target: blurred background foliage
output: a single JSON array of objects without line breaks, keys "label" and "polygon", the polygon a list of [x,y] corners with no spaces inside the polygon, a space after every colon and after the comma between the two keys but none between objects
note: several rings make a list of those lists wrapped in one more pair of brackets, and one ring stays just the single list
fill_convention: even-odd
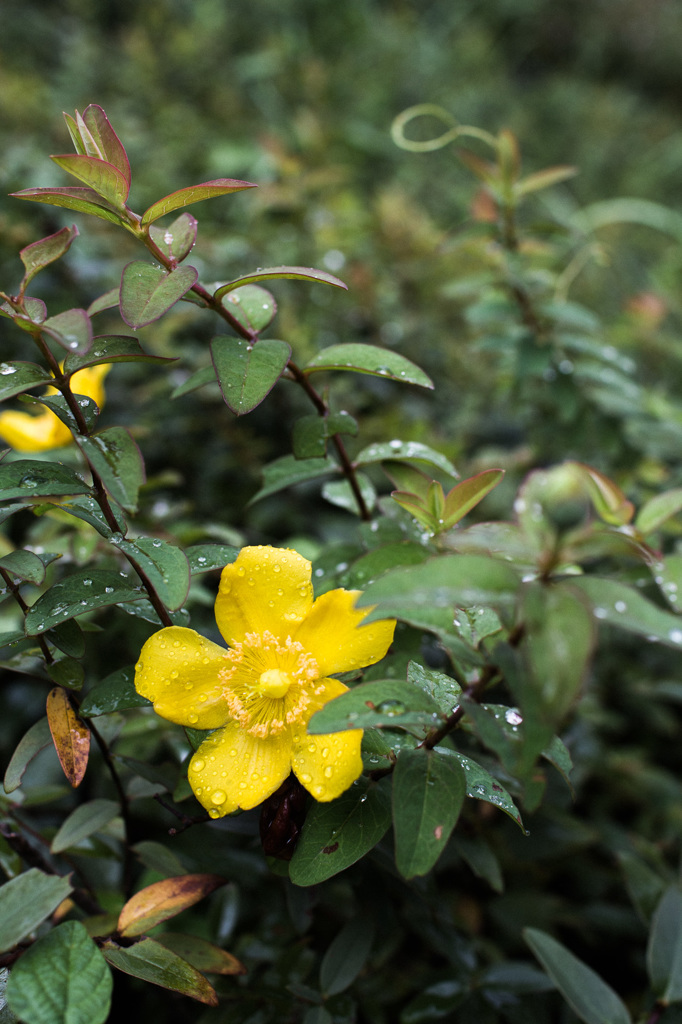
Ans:
[{"label": "blurred background foliage", "polygon": [[[0,45],[0,193],[64,182],[46,154],[70,151],[61,112],[100,103],[127,147],[134,173],[132,204],[137,209],[181,186],[225,175],[255,181],[260,189],[195,210],[201,227],[194,262],[204,280],[227,280],[256,267],[284,263],[323,267],[348,281],[350,293],[289,282],[277,282],[278,335],[291,342],[299,362],[336,341],[363,341],[390,346],[423,366],[437,381],[433,396],[369,377],[338,377],[333,384],[335,406],[361,416],[361,444],[396,437],[427,442],[454,459],[462,475],[497,464],[508,469],[507,480],[482,505],[483,516],[509,518],[515,487],[530,468],[566,458],[582,459],[609,473],[635,501],[680,483],[680,235],[673,213],[660,231],[644,224],[609,224],[585,241],[574,220],[582,206],[621,196],[678,206],[682,150],[680,121],[682,8],[675,0],[264,0],[49,0],[4,0]],[[270,879],[250,836],[233,835],[227,848],[218,829],[189,830],[173,847],[185,868],[233,873],[240,883],[213,904],[215,931],[251,970],[249,980],[221,982],[225,1009],[205,1011],[183,1000],[162,1019],[213,1023],[303,1019],[304,987],[343,920],[367,907],[382,922],[368,970],[355,987],[359,1011],[344,992],[330,1008],[336,1021],[572,1022],[551,992],[503,998],[482,967],[529,957],[518,935],[525,924],[555,931],[627,998],[645,987],[642,952],[653,899],[674,875],[681,825],[680,673],[671,653],[621,640],[603,645],[585,701],[565,737],[576,762],[574,803],[560,778],[550,778],[545,805],[527,818],[528,838],[506,819],[470,812],[459,839],[432,877],[408,885],[391,876],[385,852],[311,894]],[[210,387],[171,402],[170,392],[203,364],[213,327],[187,305],[138,333],[147,349],[179,358],[171,372],[125,365],[109,376],[106,420],[128,426],[133,405],[145,411],[134,425],[150,472],[142,528],[168,529],[184,544],[203,538],[276,543],[303,535],[313,556],[317,543],[348,542],[357,528],[350,516],[319,501],[317,484],[246,507],[265,463],[291,450],[280,424],[294,419],[301,400],[283,383],[255,414],[237,422]],[[494,268],[486,241],[487,208],[475,180],[450,147],[427,155],[400,151],[390,139],[391,122],[405,107],[425,101],[438,103],[464,123],[517,134],[526,173],[554,164],[573,164],[579,175],[527,200],[519,224],[534,244],[523,254],[525,279],[542,301],[564,285],[580,330],[617,353],[622,376],[647,389],[645,405],[625,387],[542,390],[557,378],[549,362],[525,374],[532,387],[519,390],[512,313],[501,336],[496,326]],[[53,312],[87,304],[112,285],[138,250],[106,223],[0,197],[0,274],[6,290],[21,279],[17,249],[77,219],[82,235],[66,258],[41,275],[39,293]],[[21,686],[7,693],[14,741],[39,713],[44,688]],[[9,324],[1,322],[3,357],[27,358]],[[154,1007],[154,993],[131,984],[140,1006],[139,1021]],[[114,624],[101,645],[102,674],[119,639]],[[130,748],[138,759],[155,750],[156,735],[144,734]],[[75,562],[88,557],[86,536],[67,553]],[[101,332],[122,332],[120,321],[103,313]],[[195,595],[197,625],[212,596]],[[168,823],[149,800],[161,838]],[[574,277],[559,277],[584,249]],[[49,540],[47,520],[37,521],[43,543]],[[674,524],[664,542],[673,547],[679,530]]]}]

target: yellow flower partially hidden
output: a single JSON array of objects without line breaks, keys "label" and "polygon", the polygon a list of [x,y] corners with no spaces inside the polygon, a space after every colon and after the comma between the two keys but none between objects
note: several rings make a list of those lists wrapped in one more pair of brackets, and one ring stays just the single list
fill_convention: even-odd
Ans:
[{"label": "yellow flower partially hidden", "polygon": [[292,771],[317,801],[330,801],[344,792],[361,773],[361,729],[323,735],[309,735],[306,730],[311,715],[348,688],[330,675],[374,664],[386,654],[393,637],[395,621],[384,620],[361,625],[367,611],[353,608],[358,591],[333,590],[313,600],[310,563],[293,550],[263,546],[243,548],[235,562],[224,568],[215,607],[218,628],[230,647],[226,650],[187,627],[165,627],[146,641],[136,668],[135,685],[138,692],[153,702],[156,713],[175,723],[213,732],[201,745],[189,764],[188,778],[195,795],[213,818],[258,805],[277,789]]},{"label": "yellow flower partially hidden", "polygon": [[[40,452],[68,445],[72,440],[72,435],[68,427],[49,409],[45,408],[38,414],[11,410],[0,413],[0,435],[11,447],[20,452]],[[101,410],[104,403],[105,395],[103,381],[110,368],[110,364],[99,364],[76,372],[71,378],[71,388],[74,394],[91,398]],[[59,394],[56,388],[50,387],[46,390],[45,395]]]}]

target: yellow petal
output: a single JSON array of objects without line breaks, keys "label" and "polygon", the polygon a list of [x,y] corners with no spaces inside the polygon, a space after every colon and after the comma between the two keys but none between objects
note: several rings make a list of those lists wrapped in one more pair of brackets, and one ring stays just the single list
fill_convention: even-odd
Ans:
[{"label": "yellow petal", "polygon": [[42,413],[35,415],[17,411],[8,411],[0,414],[0,436],[18,452],[39,452],[63,446],[71,442],[72,436],[68,428],[49,410],[45,409]]},{"label": "yellow petal", "polygon": [[273,793],[289,775],[291,767],[291,735],[287,732],[265,739],[254,738],[235,722],[231,722],[226,727],[215,732],[203,742],[191,760],[188,771],[188,779],[197,798],[213,817],[220,817],[239,808],[248,809],[255,807]]},{"label": "yellow petal", "polygon": [[[299,780],[317,801],[326,802],[334,799],[346,790],[360,775],[363,767],[361,753],[362,730],[353,730],[323,735],[312,735],[307,733],[305,723],[293,733],[292,767]],[[325,686],[323,692],[315,697],[308,718],[328,701],[347,691],[347,687],[336,679],[326,679],[317,684]]]},{"label": "yellow petal", "polygon": [[353,604],[360,591],[338,590],[328,591],[316,600],[310,613],[293,636],[316,659],[321,677],[340,672],[349,671],[373,664],[383,658],[391,644],[396,623],[392,620],[380,620],[364,626],[360,625],[370,608],[354,609]]},{"label": "yellow petal", "polygon": [[261,546],[243,548],[235,562],[225,567],[222,574],[215,609],[217,624],[225,640],[230,644],[242,641],[247,633],[261,634],[268,631],[278,638],[284,639],[291,634],[312,608],[311,563],[292,550]]},{"label": "yellow petal", "polygon": [[73,393],[83,395],[92,399],[101,410],[105,400],[105,393],[103,383],[104,378],[111,368],[111,364],[99,364],[92,367],[88,367],[78,371],[71,377],[70,384]]},{"label": "yellow petal", "polygon": [[224,696],[225,687],[219,676],[220,670],[229,667],[224,649],[189,628],[173,626],[160,630],[147,640],[142,649],[135,673],[135,686],[138,692],[152,701],[156,712],[161,716],[175,723],[199,729],[213,729],[224,725],[231,718]]}]

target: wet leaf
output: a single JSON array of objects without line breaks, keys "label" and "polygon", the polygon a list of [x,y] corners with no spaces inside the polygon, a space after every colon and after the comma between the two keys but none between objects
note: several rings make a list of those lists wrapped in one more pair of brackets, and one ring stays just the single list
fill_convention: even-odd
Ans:
[{"label": "wet leaf", "polygon": [[570,583],[586,595],[592,607],[592,613],[596,619],[678,649],[682,646],[682,618],[659,608],[635,590],[619,581],[590,576],[574,577]]},{"label": "wet leaf", "polygon": [[75,789],[81,782],[87,768],[90,746],[90,732],[87,726],[80,720],[71,706],[66,691],[60,687],[56,687],[48,694],[46,708],[50,730],[57,755],[67,780]]},{"label": "wet leaf", "polygon": [[261,340],[251,345],[244,339],[219,336],[211,341],[211,355],[222,393],[227,406],[237,415],[248,413],[258,406],[270,392],[286,367],[291,354],[291,347],[286,342],[275,340]]},{"label": "wet leaf", "polygon": [[80,717],[92,717],[137,707],[151,706],[151,702],[139,694],[134,687],[134,680],[135,670],[133,666],[116,670],[92,688],[82,700],[79,710]]},{"label": "wet leaf", "polygon": [[30,551],[22,550],[16,550],[0,557],[0,566],[12,576],[35,584],[39,586],[44,582],[46,570],[45,564],[39,556]]},{"label": "wet leaf", "polygon": [[159,267],[140,261],[133,261],[124,268],[121,281],[120,308],[122,318],[132,329],[138,329],[157,320],[176,304],[197,281],[197,272],[195,268],[187,266],[178,268],[169,272]]},{"label": "wet leaf", "polygon": [[230,292],[247,285],[256,284],[265,280],[278,279],[295,279],[327,284],[347,290],[347,285],[342,281],[330,273],[312,268],[293,266],[280,266],[278,267],[262,268],[256,271],[236,279],[220,287],[215,294],[215,299],[220,299]]},{"label": "wet leaf", "polygon": [[139,566],[152,584],[161,600],[170,611],[175,611],[183,605],[188,593],[190,581],[190,573],[187,559],[183,551],[171,543],[160,538],[139,537],[132,541],[122,539],[115,542],[117,547],[129,557]]},{"label": "wet leaf", "polygon": [[421,735],[425,730],[440,726],[443,720],[437,703],[422,689],[400,680],[387,679],[360,684],[325,704],[323,708],[314,714],[308,724],[308,732],[317,735],[353,729],[383,728],[412,730],[416,729]]},{"label": "wet leaf", "polygon": [[353,864],[372,849],[381,839],[391,825],[391,795],[390,780],[384,779],[374,784],[361,776],[341,797],[328,803],[315,803],[309,812],[298,844],[290,863],[290,879],[297,886],[308,886],[324,881]]},{"label": "wet leaf", "polygon": [[255,332],[263,331],[273,320],[277,312],[277,303],[269,291],[257,285],[245,285],[222,296],[221,305],[246,328]]},{"label": "wet leaf", "polygon": [[305,368],[305,373],[309,374],[326,370],[347,370],[382,377],[431,389],[435,386],[428,376],[415,364],[395,351],[358,343],[344,343],[329,347],[323,350],[309,362]]},{"label": "wet leaf", "polygon": [[43,322],[43,330],[63,348],[70,352],[77,352],[82,353],[88,351],[92,344],[93,335],[91,321],[85,309],[70,309],[49,318]]},{"label": "wet leaf", "polygon": [[89,104],[83,112],[82,121],[88,131],[102,158],[112,164],[121,174],[130,188],[131,176],[130,167],[126,152],[119,138],[110,123],[104,110],[96,104]]},{"label": "wet leaf", "polygon": [[38,635],[66,620],[96,609],[121,602],[139,599],[143,596],[139,588],[131,585],[130,581],[114,570],[93,570],[89,572],[81,571],[59,581],[43,594],[28,611],[25,622],[25,628],[28,635]]},{"label": "wet leaf", "polygon": [[185,550],[185,554],[189,563],[191,574],[196,575],[209,571],[220,570],[236,559],[239,549],[230,545],[206,543],[206,544],[192,545]]},{"label": "wet leaf", "polygon": [[43,385],[52,384],[54,380],[50,372],[34,363],[18,361],[0,362],[0,401],[4,400]]},{"label": "wet leaf", "polygon": [[141,362],[162,364],[174,362],[175,358],[152,355],[145,352],[135,337],[129,336],[104,336],[94,337],[91,349],[86,353],[73,353],[67,356],[64,365],[64,372],[70,375],[83,368],[106,363],[123,362]]},{"label": "wet leaf", "polygon": [[250,504],[295,484],[310,480],[333,473],[338,473],[338,464],[330,457],[311,459],[297,459],[292,455],[286,455],[263,467],[263,484],[259,491],[251,498]]},{"label": "wet leaf", "polygon": [[458,476],[457,472],[452,462],[439,452],[420,442],[405,442],[396,439],[385,443],[374,443],[363,449],[356,457],[354,461],[356,465],[365,465],[378,462],[391,461],[411,462],[415,461],[428,463],[454,478]]},{"label": "wet leaf", "polygon": [[159,228],[154,225],[150,226],[150,236],[155,243],[168,259],[179,264],[189,253],[195,244],[198,226],[197,220],[191,214],[184,212],[166,228]]},{"label": "wet leaf", "polygon": [[57,495],[66,495],[89,494],[91,489],[77,473],[67,467],[57,463],[21,459],[10,463],[5,463],[0,466],[0,500],[23,498],[38,498]]},{"label": "wet leaf", "polygon": [[145,472],[141,452],[129,431],[125,427],[115,426],[101,431],[94,435],[77,439],[79,446],[94,469],[100,476],[109,494],[127,511],[132,512],[136,511],[139,490],[145,480]]},{"label": "wet leaf", "polygon": [[393,813],[396,865],[401,874],[407,879],[426,874],[431,870],[443,851],[459,817],[466,793],[466,773],[458,762],[433,750],[418,747],[413,750],[404,750],[399,754],[393,775]]}]

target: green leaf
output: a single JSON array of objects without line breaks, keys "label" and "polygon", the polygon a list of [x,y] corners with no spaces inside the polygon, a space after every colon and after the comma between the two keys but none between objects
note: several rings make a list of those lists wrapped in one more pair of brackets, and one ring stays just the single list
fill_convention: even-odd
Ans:
[{"label": "green leaf", "polygon": [[36,364],[21,361],[0,362],[0,401],[4,400],[42,385],[52,384],[55,380],[49,372]]},{"label": "green leaf", "polygon": [[96,609],[122,602],[131,601],[141,598],[143,594],[140,588],[132,586],[129,580],[114,570],[93,570],[87,573],[79,572],[60,580],[42,595],[28,611],[25,622],[27,635],[38,635],[66,620]]},{"label": "green leaf", "polygon": [[100,830],[121,813],[118,803],[104,799],[95,799],[81,804],[65,819],[52,840],[51,851],[55,854],[76,846],[85,838]]},{"label": "green leaf", "polygon": [[51,159],[61,168],[81,181],[114,207],[118,209],[123,209],[129,192],[129,183],[119,169],[107,161],[82,154],[69,154],[61,156],[52,156]]},{"label": "green leaf", "polygon": [[83,113],[80,129],[86,128],[101,157],[116,167],[130,186],[131,177],[130,166],[125,149],[109,121],[103,109],[96,104],[89,104]]},{"label": "green leaf", "polygon": [[457,477],[457,472],[452,462],[439,452],[420,442],[405,442],[396,439],[385,443],[374,443],[363,449],[354,460],[355,465],[364,465],[386,461],[397,462],[426,462],[452,477]]},{"label": "green leaf", "polygon": [[290,879],[296,886],[307,886],[322,882],[353,864],[373,848],[388,830],[391,821],[390,798],[390,782],[386,778],[374,784],[361,776],[341,797],[328,803],[316,803],[309,812],[298,844],[290,863]]},{"label": "green leaf", "polygon": [[43,717],[31,726],[19,742],[7,766],[4,777],[4,790],[8,794],[16,790],[21,784],[23,776],[30,761],[42,750],[49,746],[52,742],[52,738],[47,717]]},{"label": "green leaf", "polygon": [[120,226],[123,222],[121,216],[116,209],[98,195],[93,189],[85,187],[68,187],[59,187],[29,188],[12,194],[13,197],[65,208],[95,216]]},{"label": "green leaf", "polygon": [[141,225],[144,226],[175,210],[210,198],[222,196],[246,189],[256,187],[253,183],[233,179],[217,179],[184,188],[168,195],[157,201],[146,210],[141,219]]},{"label": "green leaf", "polygon": [[654,994],[665,1004],[682,1000],[682,893],[678,887],[673,885],[665,890],[653,916],[647,950],[647,969]]},{"label": "green leaf", "polygon": [[45,462],[37,460],[22,460],[0,465],[0,500],[20,498],[36,498],[61,495],[89,494],[91,489],[74,471],[59,463]]},{"label": "green leaf", "polygon": [[[490,845],[483,836],[467,836],[455,834],[452,841],[452,847],[463,859],[477,878],[482,878],[495,892],[502,893],[504,889],[504,881],[498,858],[493,851]],[[542,975],[547,987],[552,987],[550,982]]]},{"label": "green leaf", "polygon": [[638,915],[644,924],[649,925],[666,887],[665,880],[644,861],[634,854],[624,851],[617,854],[619,863],[624,875],[625,882],[629,897]]},{"label": "green leaf", "polygon": [[347,290],[347,286],[344,282],[327,272],[311,268],[292,266],[281,266],[277,267],[263,268],[236,279],[220,287],[216,292],[214,297],[219,300],[226,294],[245,285],[256,284],[264,280],[288,278],[306,280],[313,282],[324,283]]},{"label": "green leaf", "polygon": [[130,432],[125,427],[113,426],[89,437],[78,438],[78,443],[85,456],[101,478],[107,490],[123,509],[130,512],[136,511],[139,490],[145,479],[144,465],[140,451]]},{"label": "green leaf", "polygon": [[84,717],[94,717],[136,707],[151,706],[151,702],[139,694],[134,686],[134,666],[119,669],[107,676],[92,688],[84,698],[79,708],[79,716]]},{"label": "green leaf", "polygon": [[72,658],[81,658],[85,652],[85,639],[82,630],[76,620],[68,620],[58,625],[46,633],[47,639],[61,652]]},{"label": "green leaf", "polygon": [[561,944],[542,931],[532,928],[525,928],[522,934],[534,954],[578,1017],[587,1024],[631,1024],[631,1018],[627,1009],[616,993],[590,968],[572,954]]},{"label": "green leaf", "polygon": [[183,551],[174,545],[160,538],[139,537],[132,541],[121,539],[113,543],[141,569],[153,585],[162,602],[171,612],[179,609],[186,599],[190,582],[190,572],[187,559]]},{"label": "green leaf", "polygon": [[462,519],[473,508],[498,484],[504,475],[504,470],[498,469],[492,469],[483,472],[456,485],[446,496],[445,503],[443,529],[449,529]]},{"label": "green leaf", "polygon": [[676,612],[682,612],[682,555],[676,554],[669,554],[659,561],[650,562],[650,567],[654,575],[654,580],[665,600]]},{"label": "green leaf", "polygon": [[666,521],[679,513],[682,509],[682,488],[676,488],[653,497],[640,508],[635,520],[635,528],[645,535],[658,530]]},{"label": "green leaf", "polygon": [[102,955],[82,924],[76,921],[70,921],[59,925],[29,948],[12,969],[7,988],[7,1000],[12,1010],[27,1024],[103,1024],[108,1019],[112,987],[112,975]]},{"label": "green leaf", "polygon": [[375,579],[396,566],[419,564],[426,560],[431,553],[428,548],[414,542],[404,541],[379,547],[357,559],[344,574],[340,582],[346,589],[362,589]]},{"label": "green leaf", "polygon": [[457,681],[443,673],[435,670],[426,668],[414,661],[410,661],[408,665],[407,678],[410,685],[418,687],[432,699],[446,716],[451,714],[458,703],[461,692],[461,687]]},{"label": "green leaf", "polygon": [[257,285],[245,285],[222,296],[221,305],[245,327],[255,332],[259,332],[265,329],[273,320],[277,312],[277,303],[269,291]]},{"label": "green leaf", "polygon": [[456,758],[464,769],[466,784],[466,793],[467,797],[487,802],[497,807],[506,814],[525,832],[521,816],[508,791],[487,771],[477,762],[457,752],[445,747],[437,747],[440,754]]},{"label": "green leaf", "polygon": [[412,611],[428,607],[453,609],[457,606],[488,604],[495,606],[512,603],[519,585],[519,576],[511,566],[499,560],[481,555],[444,555],[429,559],[420,565],[401,567],[390,571],[366,587],[357,602],[358,607],[375,606],[368,616],[368,621],[389,617],[401,618]]},{"label": "green leaf", "polygon": [[349,414],[344,411],[323,416],[312,414],[301,417],[294,422],[292,437],[292,446],[295,457],[299,459],[322,457],[326,454],[328,440],[335,434],[348,434],[353,436],[357,435],[358,429],[357,421]]},{"label": "green leaf", "polygon": [[125,973],[151,983],[168,990],[181,993],[211,1006],[216,1006],[218,1002],[215,992],[204,976],[186,961],[153,939],[147,938],[126,948],[120,947],[110,941],[103,945],[102,951],[109,964]]},{"label": "green leaf", "polygon": [[[75,497],[67,504],[57,506],[60,510],[89,524],[102,536],[108,539],[112,537],[114,532],[109,524],[97,502],[93,497]],[[117,532],[126,533],[127,525],[118,508],[115,504],[112,509],[118,528]]]},{"label": "green leaf", "polygon": [[44,582],[46,569],[45,564],[39,556],[30,551],[16,550],[0,557],[0,566],[13,576],[30,582],[40,586]]},{"label": "green leaf", "polygon": [[[156,935],[157,941],[184,959],[197,969],[205,973],[215,973],[224,975],[246,974],[246,968],[231,954],[203,938],[193,935],[186,935],[179,932],[164,932]],[[144,844],[138,844],[137,849]]]},{"label": "green leaf", "polygon": [[[524,692],[545,722],[559,723],[574,703],[584,682],[595,641],[595,630],[593,617],[580,592],[576,592],[569,584],[545,585],[537,583],[526,586],[522,592],[522,618],[526,630],[527,648],[532,674],[532,685],[525,685]],[[530,704],[523,702],[524,712],[528,715]]]},{"label": "green leaf", "polygon": [[251,411],[261,403],[283,373],[291,354],[291,348],[286,342],[275,340],[260,340],[251,345],[244,339],[219,336],[211,341],[211,354],[216,373],[225,402],[236,415],[242,415]]},{"label": "green leaf", "polygon": [[0,951],[9,950],[35,930],[73,890],[68,878],[57,875],[48,875],[36,868],[31,868],[6,883],[0,888]]},{"label": "green leaf", "polygon": [[364,966],[370,952],[374,936],[373,922],[360,914],[351,918],[335,936],[323,957],[320,967],[320,988],[325,998],[336,995],[346,990],[354,981]]},{"label": "green leaf", "polygon": [[276,460],[263,468],[263,484],[259,491],[250,499],[251,503],[276,493],[290,486],[333,473],[338,474],[338,464],[330,457],[311,459],[297,459],[292,455],[287,455]]},{"label": "green leaf", "polygon": [[70,352],[87,352],[91,347],[93,338],[91,322],[86,310],[75,308],[63,312],[45,320],[42,326],[44,331],[63,348]]},{"label": "green leaf", "polygon": [[66,226],[53,234],[30,244],[21,249],[19,255],[25,268],[25,273],[22,285],[23,290],[41,270],[64,255],[68,250],[79,233],[77,227],[74,225],[70,227]]},{"label": "green leaf", "polygon": [[413,750],[404,750],[399,754],[393,775],[393,816],[395,840],[396,866],[406,880],[429,872],[441,855],[459,817],[466,793],[465,771],[456,761],[433,750],[418,747]]},{"label": "green leaf", "polygon": [[424,731],[441,725],[443,720],[437,703],[421,689],[401,680],[386,679],[361,684],[356,686],[325,704],[323,708],[314,714],[308,724],[308,732],[315,735],[332,733],[353,729],[386,728]]},{"label": "green leaf", "polygon": [[131,336],[111,336],[106,335],[93,338],[92,348],[86,353],[73,353],[67,356],[64,363],[64,372],[70,375],[83,368],[105,363],[122,362],[140,362],[161,364],[175,362],[174,358],[147,354],[141,347],[137,339]]},{"label": "green leaf", "polygon": [[159,228],[154,225],[150,226],[150,235],[153,241],[169,260],[179,264],[188,255],[195,243],[197,234],[198,222],[191,214],[184,212],[166,228]]},{"label": "green leaf", "polygon": [[632,588],[615,580],[589,576],[572,578],[571,584],[585,593],[593,608],[593,614],[596,619],[678,649],[682,646],[682,618],[660,609]]},{"label": "green leaf", "polygon": [[198,276],[195,268],[187,266],[178,268],[169,272],[160,267],[141,261],[133,261],[124,268],[121,281],[120,310],[123,320],[134,329],[138,329],[157,320],[176,304],[195,284]]},{"label": "green leaf", "polygon": [[192,575],[198,575],[205,572],[222,569],[236,559],[240,549],[230,545],[208,543],[190,546],[185,551]]},{"label": "green leaf", "polygon": [[194,391],[208,384],[217,382],[216,374],[213,365],[209,367],[203,367],[192,374],[181,384],[172,390],[170,398],[174,399]]},{"label": "green leaf", "polygon": [[434,385],[430,378],[417,366],[408,359],[394,351],[360,343],[344,343],[329,347],[323,350],[308,363],[304,372],[308,374],[329,370],[348,370],[412,384],[431,389]]},{"label": "green leaf", "polygon": [[[331,504],[357,515],[361,514],[356,495],[348,480],[341,480],[337,481],[330,481],[324,484],[322,490],[322,497]],[[375,507],[377,497],[375,488],[367,476],[361,473],[357,473],[355,478],[361,494],[365,507],[370,511]]]},{"label": "green leaf", "polygon": [[47,666],[47,671],[49,676],[57,685],[77,691],[81,689],[84,681],[84,669],[81,663],[72,657],[67,657],[53,662]]}]

